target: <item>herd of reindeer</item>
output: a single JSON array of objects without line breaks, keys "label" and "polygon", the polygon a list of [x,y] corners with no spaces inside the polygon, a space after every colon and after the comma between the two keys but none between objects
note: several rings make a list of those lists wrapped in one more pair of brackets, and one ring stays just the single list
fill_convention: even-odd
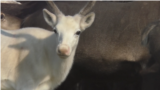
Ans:
[{"label": "herd of reindeer", "polygon": [[160,90],[160,2],[134,1],[123,2],[105,1],[28,1],[19,1],[19,3],[1,3],[1,90]]}]

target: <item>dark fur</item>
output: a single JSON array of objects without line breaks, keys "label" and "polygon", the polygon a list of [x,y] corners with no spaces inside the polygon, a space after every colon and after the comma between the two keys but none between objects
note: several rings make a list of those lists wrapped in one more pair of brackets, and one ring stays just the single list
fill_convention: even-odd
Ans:
[{"label": "dark fur", "polygon": [[147,47],[148,47],[149,50],[152,56],[150,59],[148,64],[147,65],[147,69],[143,72],[147,73],[150,72],[149,74],[145,74],[143,78],[144,78],[143,85],[144,83],[143,87],[147,90],[160,90],[160,85],[159,87],[160,79],[160,20],[157,21],[150,24],[143,30],[142,37],[142,44]]},{"label": "dark fur", "polygon": [[[150,59],[151,63],[149,63],[149,68],[151,65],[153,73],[155,71],[159,71],[160,67],[160,19],[159,21],[154,22],[149,25],[143,30],[142,37],[142,44],[145,46],[147,46],[152,56],[151,60],[152,59],[151,61]],[[152,65],[153,63],[153,67]],[[159,65],[157,65],[158,63]],[[158,66],[158,68],[156,67]]]},{"label": "dark fur", "polygon": [[[141,45],[141,33],[143,29],[147,24],[147,23],[152,22],[159,18],[160,18],[160,2],[130,2],[126,3],[112,2],[107,2],[101,1],[103,2],[97,2],[92,10],[96,13],[95,21],[91,27],[83,33],[80,39],[79,45],[76,52],[75,61],[73,68],[66,81],[60,86],[58,90],[141,90],[148,90],[141,87],[141,77],[138,72],[141,70],[141,66],[145,67],[145,65],[150,57],[149,52],[147,48]],[[46,28],[47,29],[52,30],[45,22],[43,18],[42,12],[42,8],[46,8],[52,11],[48,7],[43,5],[38,12],[34,12],[34,15],[30,15],[29,17],[25,18],[23,22],[22,27],[29,27],[29,26]],[[87,2],[83,2],[77,1],[79,2],[56,2],[57,5],[62,12],[67,15],[73,15],[79,11]],[[154,89],[147,89],[152,90]]]}]

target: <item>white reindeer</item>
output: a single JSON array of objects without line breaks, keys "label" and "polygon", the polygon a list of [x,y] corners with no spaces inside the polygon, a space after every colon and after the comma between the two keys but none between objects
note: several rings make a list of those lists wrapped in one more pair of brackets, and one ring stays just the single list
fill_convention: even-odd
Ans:
[{"label": "white reindeer", "polygon": [[1,47],[1,87],[2,85],[1,90],[52,90],[54,89],[64,81],[68,74],[71,68],[73,61],[75,53],[76,48],[79,40],[80,33],[83,31],[93,23],[95,16],[93,12],[86,15],[85,14],[94,6],[95,2],[93,1],[88,3],[79,13],[74,15],[75,16],[65,16],[57,7],[54,3],[50,1],[47,2],[54,8],[55,14],[52,13],[45,9],[43,9],[44,18],[49,25],[54,28],[54,32],[39,28],[24,28],[19,30],[11,31],[1,30],[1,40],[2,38]]}]

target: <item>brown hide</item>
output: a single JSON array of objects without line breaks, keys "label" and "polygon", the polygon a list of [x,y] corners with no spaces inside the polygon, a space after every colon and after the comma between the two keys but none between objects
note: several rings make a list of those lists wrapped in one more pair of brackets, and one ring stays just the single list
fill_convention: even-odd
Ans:
[{"label": "brown hide", "polygon": [[96,14],[96,19],[93,25],[87,30],[82,34],[77,51],[76,57],[75,64],[82,68],[90,70],[93,70],[93,72],[98,72],[98,73],[107,71],[107,73],[111,71],[111,72],[115,69],[119,68],[119,66],[111,62],[117,62],[121,60],[128,61],[139,61],[148,58],[148,52],[145,48],[140,45],[141,41],[141,33],[143,29],[148,23],[156,20],[160,18],[160,2],[137,2],[121,3],[97,2],[94,9],[93,10]]},{"label": "brown hide", "polygon": [[[139,63],[142,64],[148,60],[150,55],[147,48],[141,45],[141,33],[143,29],[147,24],[156,20],[160,18],[160,2],[129,2],[125,3],[115,2],[108,2],[103,1],[97,2],[93,9],[96,14],[95,21],[92,26],[85,31],[82,35],[80,39],[79,45],[76,53],[74,66],[67,79],[59,88],[58,90],[147,90],[147,89],[141,86],[141,77],[137,73],[139,70]],[[82,2],[78,1],[79,2],[56,2],[57,5],[62,12],[67,15],[73,15],[78,12],[84,6],[86,2]],[[32,26],[45,28],[51,30],[50,26],[46,26],[42,14],[41,10],[34,15],[29,15],[29,17],[25,18],[22,27],[27,27]],[[45,5],[40,8],[46,8]],[[148,90],[154,90],[153,88]]]}]

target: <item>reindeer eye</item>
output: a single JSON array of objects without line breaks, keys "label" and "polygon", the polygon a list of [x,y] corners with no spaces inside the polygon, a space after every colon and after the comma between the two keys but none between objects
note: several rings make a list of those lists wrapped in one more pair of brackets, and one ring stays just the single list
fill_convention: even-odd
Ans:
[{"label": "reindeer eye", "polygon": [[77,31],[76,34],[76,35],[80,35],[81,33],[81,31]]},{"label": "reindeer eye", "polygon": [[53,30],[57,35],[57,31],[55,27]]},{"label": "reindeer eye", "polygon": [[1,14],[0,17],[0,19],[4,19],[5,16],[3,15],[5,14]]}]

